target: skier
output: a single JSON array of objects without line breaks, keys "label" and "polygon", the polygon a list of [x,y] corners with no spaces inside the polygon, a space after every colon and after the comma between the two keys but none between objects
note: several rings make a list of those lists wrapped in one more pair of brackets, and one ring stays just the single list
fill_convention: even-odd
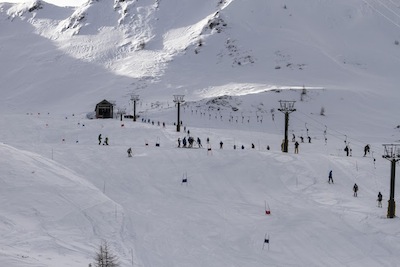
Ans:
[{"label": "skier", "polygon": [[242,150],[245,148],[243,144],[241,147]]},{"label": "skier", "polygon": [[210,141],[208,136],[207,139],[207,144],[209,144],[209,140]]},{"label": "skier", "polygon": [[108,137],[106,137],[104,142],[103,145],[108,145],[106,146],[110,145],[108,143]]},{"label": "skier", "polygon": [[186,147],[187,141],[186,142],[186,137],[184,137],[182,141],[183,147]]},{"label": "skier", "polygon": [[378,207],[382,208],[382,195],[380,191],[378,194],[378,200],[377,198],[378,203]]},{"label": "skier", "polygon": [[255,150],[255,146],[253,142],[251,146],[253,150],[254,148]]},{"label": "skier", "polygon": [[346,152],[346,156],[349,156],[349,152],[350,150],[348,146],[346,144],[346,148],[345,146],[344,151]]},{"label": "skier", "polygon": [[181,140],[182,139],[178,138],[178,147],[182,146],[181,145]]},{"label": "skier", "polygon": [[199,148],[203,148],[202,147],[201,141],[199,137],[197,137],[197,141]]},{"label": "skier", "polygon": [[295,148],[294,153],[297,154],[298,154],[299,149],[298,151],[299,143],[296,141],[294,145],[295,145]]},{"label": "skier", "polygon": [[333,185],[334,182],[333,181],[332,170],[330,170],[329,175],[328,183],[332,182]]},{"label": "skier", "polygon": [[354,197],[357,197],[358,185],[355,183],[353,187]]},{"label": "skier", "polygon": [[301,137],[300,135],[301,143],[304,143],[304,139],[302,135]]},{"label": "skier", "polygon": [[193,137],[189,136],[188,139],[189,146],[187,147],[192,148],[194,140]]},{"label": "skier", "polygon": [[365,158],[366,154],[370,152],[370,147],[368,143],[364,148],[364,156]]},{"label": "skier", "polygon": [[309,143],[311,143],[311,137],[309,135],[308,138]]},{"label": "skier", "polygon": [[128,157],[132,157],[132,149],[130,148],[128,148],[127,153],[128,153]]},{"label": "skier", "polygon": [[223,149],[223,142],[221,140],[220,145],[220,149]]},{"label": "skier", "polygon": [[101,143],[102,137],[100,133],[98,137],[99,145],[101,145]]},{"label": "skier", "polygon": [[292,134],[292,142],[295,142],[295,134]]}]

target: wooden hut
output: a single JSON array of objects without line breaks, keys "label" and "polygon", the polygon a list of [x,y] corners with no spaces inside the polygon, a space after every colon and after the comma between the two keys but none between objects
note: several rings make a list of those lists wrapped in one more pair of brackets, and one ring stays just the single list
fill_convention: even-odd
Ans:
[{"label": "wooden hut", "polygon": [[113,118],[113,104],[108,101],[104,99],[96,105],[95,111],[96,113],[96,118]]}]

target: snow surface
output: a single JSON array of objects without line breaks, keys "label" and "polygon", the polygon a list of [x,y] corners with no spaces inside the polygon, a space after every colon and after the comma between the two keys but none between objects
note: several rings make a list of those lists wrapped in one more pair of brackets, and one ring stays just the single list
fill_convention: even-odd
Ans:
[{"label": "snow surface", "polygon": [[[394,0],[298,1],[253,1],[235,0],[213,1],[61,1],[32,1],[17,4],[0,3],[0,61],[1,82],[0,117],[0,194],[3,204],[0,209],[0,265],[12,267],[29,266],[89,266],[101,240],[107,240],[123,266],[397,266],[400,259],[399,219],[386,219],[390,174],[390,162],[382,158],[382,144],[398,142],[399,54],[400,3]],[[86,117],[102,99],[116,100],[116,110],[133,113],[130,96],[133,92],[141,97],[137,105],[138,121],[123,119],[91,120]],[[294,100],[296,111],[290,114],[289,139],[310,136],[313,142],[300,143],[300,154],[294,154],[292,141],[287,154],[279,151],[284,132],[284,114],[278,111],[280,100]],[[187,136],[185,130],[190,130],[190,135],[202,140],[203,148],[177,148],[177,139]],[[178,133],[175,126],[177,111],[173,101],[173,94],[184,94],[186,102],[181,106],[182,130]],[[384,195],[383,208],[377,208],[376,197],[379,191]],[[110,138],[109,146],[98,145],[97,136]],[[346,141],[352,149],[352,157],[346,157],[343,151]],[[371,153],[363,158],[363,147],[371,144]],[[360,189],[357,199],[351,192],[355,182]],[[329,170],[333,170],[334,184],[327,184]],[[127,157],[126,149],[133,148],[133,158]],[[265,215],[265,202],[271,211],[271,215]],[[264,244],[265,234],[270,238],[269,246]],[[210,138],[210,152],[206,143],[206,137]]]},{"label": "snow surface", "polygon": [[[65,7],[69,7],[80,6],[89,1],[87,0],[46,0],[41,2],[50,3],[54,5]],[[33,2],[33,0],[29,1],[25,0],[2,0],[0,2],[15,3],[23,4],[26,3]]]}]

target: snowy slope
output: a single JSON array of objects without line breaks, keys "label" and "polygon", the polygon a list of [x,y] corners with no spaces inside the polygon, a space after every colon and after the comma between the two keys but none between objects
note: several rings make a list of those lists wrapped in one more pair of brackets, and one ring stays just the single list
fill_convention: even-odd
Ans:
[{"label": "snowy slope", "polygon": [[[393,0],[299,1],[190,0],[186,1],[62,1],[32,1],[16,4],[0,3],[0,79],[2,96],[0,100],[0,166],[1,194],[4,205],[0,206],[0,266],[88,266],[101,240],[108,240],[123,266],[396,266],[399,259],[398,219],[385,219],[389,189],[390,163],[382,158],[382,144],[400,141],[397,104],[398,92],[400,4]],[[129,120],[89,120],[86,116],[101,99],[116,100],[116,108],[132,113],[131,92],[141,96],[136,110],[140,116],[136,124]],[[300,155],[293,154],[293,142],[289,143],[289,154],[281,154],[280,147],[284,131],[284,115],[278,111],[280,100],[294,100],[296,111],[290,115],[289,136],[311,137],[312,143],[300,143]],[[203,149],[178,149],[176,140],[187,135],[175,131],[176,114],[172,94],[184,94],[186,103],[182,105],[181,114],[185,129],[203,141]],[[110,146],[99,146],[96,139],[99,133],[110,138]],[[383,209],[376,207],[376,196],[379,190],[384,195]],[[346,141],[353,150],[353,157],[346,157],[343,150]],[[359,198],[354,198],[351,189],[355,182],[360,186]],[[328,171],[333,169],[335,185],[327,184]],[[270,236],[270,247],[262,250],[265,233]],[[365,144],[371,144],[371,153],[362,157]],[[211,139],[212,156],[207,151],[206,137]],[[127,158],[127,147],[133,147],[133,158]],[[265,216],[264,203],[269,205],[271,216]],[[182,178],[187,176],[189,184],[182,184]]]},{"label": "snowy slope", "polygon": [[91,260],[90,254],[96,250],[97,244],[102,238],[111,240],[119,246],[122,238],[127,235],[125,227],[125,215],[122,207],[107,197],[91,184],[77,175],[72,171],[57,163],[34,153],[17,149],[1,143],[1,194],[2,198],[1,229],[2,241],[1,264],[5,266],[59,266],[84,265]]},{"label": "snowy slope", "polygon": [[[9,202],[9,209],[2,208],[3,221],[16,221],[15,216],[24,216],[13,228],[15,235],[3,228],[3,246],[7,247],[7,253],[2,255],[2,262],[10,262],[10,266],[44,266],[70,266],[70,258],[78,258],[79,265],[90,262],[98,239],[110,239],[123,266],[137,266],[334,266],[392,266],[398,261],[397,220],[385,220],[386,211],[376,207],[375,198],[379,189],[387,202],[390,164],[379,156],[378,144],[371,144],[376,158],[375,166],[371,154],[364,158],[360,147],[353,145],[353,158],[344,157],[342,140],[330,137],[327,146],[322,139],[313,139],[313,144],[301,143],[299,155],[292,154],[292,142],[289,154],[283,155],[279,150],[280,134],[270,134],[253,130],[240,123],[235,130],[223,129],[218,119],[210,119],[208,127],[189,127],[193,136],[200,136],[206,148],[206,137],[210,138],[212,156],[204,149],[176,149],[176,139],[186,135],[175,132],[175,127],[167,122],[166,128],[146,123],[114,120],[86,120],[84,115],[63,117],[49,114],[37,115],[14,115],[1,119],[1,137],[10,145],[2,145],[3,163],[2,176],[8,187],[3,187],[4,200]],[[27,223],[34,235],[22,248],[11,246],[25,240]],[[110,138],[110,146],[98,146],[97,141],[98,132]],[[29,187],[22,192],[8,188],[21,188],[20,183],[10,183],[21,176]],[[185,112],[182,119],[201,122],[201,116]],[[262,250],[264,234],[270,234],[270,250]],[[353,198],[351,190],[355,181],[360,187],[359,198]],[[335,185],[327,184],[327,172],[333,168]],[[133,158],[127,158],[126,147],[133,147]],[[271,211],[271,216],[264,215],[265,200]],[[183,176],[188,178],[188,184],[181,184]],[[224,149],[218,149],[220,140],[224,142]],[[39,247],[33,250],[28,248],[38,243]],[[250,149],[251,142],[256,144],[256,149]],[[76,177],[69,169],[86,179]],[[234,144],[245,149],[233,149]],[[282,115],[275,118],[282,122]],[[40,255],[46,255],[47,259],[41,259]],[[265,150],[268,144],[272,150]]]}]

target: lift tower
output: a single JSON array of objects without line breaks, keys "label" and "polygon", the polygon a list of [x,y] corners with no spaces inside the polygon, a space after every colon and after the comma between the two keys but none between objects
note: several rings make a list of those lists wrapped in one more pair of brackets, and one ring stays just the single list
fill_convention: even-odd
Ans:
[{"label": "lift tower", "polygon": [[395,190],[395,176],[396,162],[400,160],[400,144],[383,144],[384,148],[384,154],[382,157],[390,161],[391,163],[391,172],[390,193],[390,197],[388,201],[388,207],[387,218],[394,218],[395,216],[395,202],[394,198]]},{"label": "lift tower", "polygon": [[289,118],[289,114],[297,110],[295,109],[294,108],[294,103],[297,101],[290,101],[280,100],[279,103],[280,103],[280,107],[278,110],[285,114],[285,132],[284,141],[282,149],[282,152],[288,153],[288,132]]}]

